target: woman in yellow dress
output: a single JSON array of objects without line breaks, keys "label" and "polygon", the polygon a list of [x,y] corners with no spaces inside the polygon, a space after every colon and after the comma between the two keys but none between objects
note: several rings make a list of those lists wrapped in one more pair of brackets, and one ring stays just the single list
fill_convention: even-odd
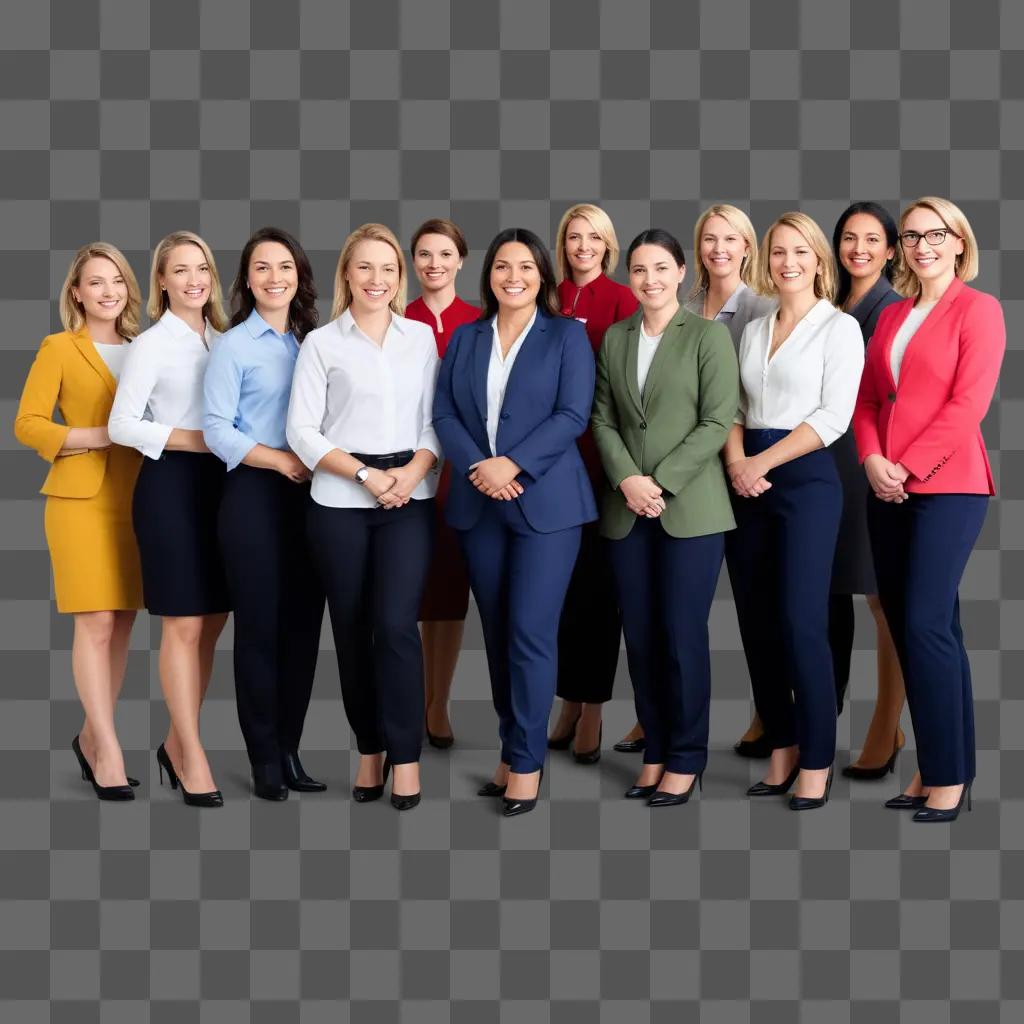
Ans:
[{"label": "woman in yellow dress", "polygon": [[[41,492],[46,495],[45,531],[53,568],[58,611],[75,615],[71,671],[85,714],[85,724],[72,743],[84,780],[91,782],[99,799],[132,800],[137,781],[126,776],[123,755],[115,729],[114,708],[124,680],[131,628],[143,600],[139,559],[131,521],[131,498],[142,456],[132,449],[111,444],[106,425],[128,343],[138,332],[141,300],[138,284],[124,255],[112,245],[97,241],[76,252],[60,294],[59,307],[64,331],[44,338],[27,377],[15,422],[15,437],[52,465]],[[59,408],[62,423],[54,421],[54,407]]]}]

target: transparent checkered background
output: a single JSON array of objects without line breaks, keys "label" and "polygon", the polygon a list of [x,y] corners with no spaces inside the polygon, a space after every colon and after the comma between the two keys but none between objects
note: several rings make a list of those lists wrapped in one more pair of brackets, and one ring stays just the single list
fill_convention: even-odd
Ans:
[{"label": "transparent checkered background", "polygon": [[[1020,684],[1024,643],[1024,343],[1024,4],[994,0],[353,0],[2,1],[0,71],[0,929],[0,1019],[6,1024],[155,1022],[557,1024],[603,1022],[1005,1024],[1024,1015],[1024,706]],[[409,815],[348,801],[353,763],[327,632],[303,749],[312,772],[329,780],[329,793],[272,805],[251,799],[232,696],[229,626],[202,723],[226,807],[199,814],[158,786],[152,753],[166,725],[156,674],[157,627],[140,615],[118,722],[130,770],[145,781],[133,806],[101,806],[79,779],[68,746],[80,723],[70,672],[70,619],[56,615],[42,527],[41,461],[15,444],[10,423],[38,339],[58,326],[54,298],[74,248],[98,236],[122,246],[144,280],[150,246],[171,228],[195,228],[214,246],[228,280],[249,230],[271,222],[295,231],[310,252],[325,301],[339,245],[351,225],[377,219],[405,237],[426,216],[452,216],[472,240],[461,291],[472,298],[482,251],[497,228],[519,223],[548,236],[571,201],[596,200],[613,215],[621,240],[654,223],[688,238],[699,209],[721,199],[749,208],[757,226],[798,205],[828,229],[851,197],[899,203],[926,192],[952,196],[967,211],[983,247],[980,286],[1002,296],[1010,332],[1000,396],[984,426],[1000,488],[961,589],[975,683],[979,750],[975,810],[951,828],[922,829],[880,807],[898,781],[852,786],[838,778],[827,810],[799,816],[742,794],[761,769],[728,750],[749,719],[748,685],[726,581],[714,606],[713,750],[704,795],[683,809],[655,812],[620,799],[638,760],[606,749],[633,721],[625,666],[606,719],[604,759],[593,768],[553,755],[537,812],[506,822],[473,793],[495,762],[495,734],[478,622],[471,619],[454,689],[455,750],[424,752],[424,804]],[[840,765],[868,725],[873,679],[870,618],[860,603],[851,707],[840,722]]]}]

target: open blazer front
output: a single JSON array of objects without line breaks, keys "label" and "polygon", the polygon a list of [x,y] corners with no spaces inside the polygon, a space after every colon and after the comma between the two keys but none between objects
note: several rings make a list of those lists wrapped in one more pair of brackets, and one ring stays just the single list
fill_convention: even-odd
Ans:
[{"label": "open blazer front", "polygon": [[[593,398],[595,374],[594,357],[583,325],[567,318],[552,317],[538,308],[536,319],[517,356],[508,378],[496,438],[496,454],[512,459],[522,470],[518,479],[525,489],[517,501],[529,526],[544,534],[576,526],[598,518],[594,497],[576,442],[588,423]],[[487,377],[493,342],[492,320],[479,320],[459,327],[452,336],[442,364],[435,393],[433,426],[454,469],[446,511],[447,521],[458,530],[472,529],[488,500],[467,479],[473,465],[491,457],[487,433]]]},{"label": "open blazer front", "polygon": [[642,397],[639,391],[637,367],[642,310],[608,329],[599,354],[592,427],[609,485],[602,497],[601,533],[610,539],[622,539],[637,521],[618,487],[622,480],[633,475],[652,476],[662,489],[666,507],[659,520],[666,532],[673,537],[696,537],[735,527],[720,452],[732,426],[739,402],[739,371],[734,345],[725,323],[709,321],[681,307],[658,343]]},{"label": "open blazer front", "polygon": [[1005,328],[1002,309],[996,298],[967,286],[955,278],[912,336],[900,365],[898,385],[893,378],[890,356],[894,338],[915,303],[911,297],[884,308],[869,344],[853,422],[860,461],[872,454],[881,454],[893,463],[902,463],[911,473],[904,486],[911,492],[994,494],[993,480],[980,425],[990,404],[997,383],[1005,346]]}]

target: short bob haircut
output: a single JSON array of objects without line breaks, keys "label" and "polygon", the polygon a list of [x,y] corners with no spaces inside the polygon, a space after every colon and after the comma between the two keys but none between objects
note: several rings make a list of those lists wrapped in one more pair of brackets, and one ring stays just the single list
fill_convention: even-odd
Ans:
[{"label": "short bob haircut", "polygon": [[635,237],[628,247],[626,262],[628,274],[631,263],[632,256],[637,248],[644,245],[651,245],[660,247],[669,253],[677,267],[686,267],[685,255],[682,245],[674,235],[664,229],[651,227],[645,230]]},{"label": "short bob haircut", "polygon": [[556,260],[557,280],[572,279],[572,271],[565,252],[565,242],[569,224],[574,218],[582,218],[588,221],[607,247],[601,265],[603,274],[611,274],[617,265],[620,252],[618,240],[612,221],[606,212],[598,206],[587,203],[580,203],[572,206],[564,213],[559,223],[556,235]]},{"label": "short bob haircut", "polygon": [[238,270],[230,291],[232,308],[231,325],[235,326],[244,322],[257,306],[252,292],[248,285],[248,272],[253,252],[261,243],[270,242],[279,244],[289,251],[295,266],[297,279],[297,288],[288,310],[288,327],[300,344],[308,333],[317,327],[319,314],[315,304],[317,295],[310,262],[300,243],[289,233],[281,229],[267,226],[258,230],[248,239],[241,253]]},{"label": "short bob haircut", "polygon": [[837,282],[836,263],[832,250],[822,230],[812,218],[800,211],[792,211],[782,214],[768,229],[761,240],[756,290],[764,295],[776,295],[778,290],[771,277],[770,256],[773,232],[779,227],[786,226],[795,230],[803,236],[819,261],[819,267],[814,279],[814,295],[834,303]]},{"label": "short bob haircut", "polygon": [[833,252],[835,256],[838,282],[835,304],[841,308],[849,296],[852,284],[851,276],[848,270],[844,267],[840,258],[840,246],[847,222],[852,217],[858,214],[870,215],[880,223],[887,245],[895,250],[893,260],[887,261],[883,269],[883,276],[891,283],[893,278],[893,265],[899,249],[898,229],[890,213],[878,203],[873,201],[860,201],[853,203],[845,209],[836,222],[832,240]]},{"label": "short bob haircut", "polygon": [[543,242],[534,232],[524,228],[507,228],[498,233],[490,243],[484,258],[480,281],[481,307],[480,321],[492,319],[498,312],[498,301],[490,286],[490,274],[499,249],[507,243],[517,242],[527,246],[538,269],[541,280],[537,300],[537,307],[550,316],[561,316],[554,270],[549,254]]},{"label": "short bob haircut", "polygon": [[407,296],[407,269],[400,244],[392,231],[384,225],[377,223],[369,223],[361,226],[350,233],[346,239],[339,256],[334,281],[334,291],[330,319],[334,320],[344,312],[352,303],[352,291],[344,275],[347,265],[351,259],[355,248],[363,241],[377,241],[385,243],[394,250],[399,274],[398,285],[389,305],[392,311],[399,316],[404,315]]},{"label": "short bob haircut", "polygon": [[139,286],[134,273],[125,256],[117,247],[105,242],[97,241],[83,246],[75,253],[59,295],[59,312],[62,323],[66,331],[74,333],[82,329],[86,321],[83,303],[74,298],[73,289],[80,286],[81,273],[86,263],[92,258],[104,258],[113,263],[126,285],[127,300],[124,308],[116,319],[115,330],[121,337],[132,339],[139,334],[142,302]]},{"label": "short bob haircut", "polygon": [[[906,219],[913,210],[923,208],[931,210],[952,232],[960,237],[964,244],[963,252],[955,258],[955,276],[966,283],[977,276],[979,269],[979,249],[974,233],[963,211],[951,201],[940,197],[927,196],[915,200],[902,212],[899,222],[899,233],[903,232]],[[897,247],[896,263],[893,279],[893,287],[905,297],[917,297],[921,291],[920,280],[905,260],[901,244]]]},{"label": "short bob haircut", "polygon": [[756,232],[747,214],[737,207],[729,204],[715,204],[705,210],[698,219],[694,228],[694,280],[691,290],[691,297],[695,297],[702,292],[706,291],[709,285],[709,273],[701,258],[701,241],[707,221],[712,217],[717,216],[725,220],[747,242],[748,252],[741,265],[740,272],[740,280],[749,287],[754,287],[759,267],[759,252]]},{"label": "short bob haircut", "polygon": [[461,259],[465,259],[468,254],[468,243],[461,229],[451,220],[443,218],[432,218],[420,225],[413,235],[410,244],[410,254],[415,260],[415,250],[420,239],[426,234],[436,234],[448,238],[455,246]]},{"label": "short bob haircut", "polygon": [[169,307],[169,298],[160,285],[159,277],[165,271],[168,258],[173,249],[182,245],[190,244],[199,248],[209,268],[211,280],[210,295],[203,308],[203,314],[215,330],[222,332],[227,329],[228,323],[224,310],[221,284],[212,251],[204,240],[191,231],[176,231],[164,237],[154,250],[151,267],[147,313],[152,321],[157,321]]}]

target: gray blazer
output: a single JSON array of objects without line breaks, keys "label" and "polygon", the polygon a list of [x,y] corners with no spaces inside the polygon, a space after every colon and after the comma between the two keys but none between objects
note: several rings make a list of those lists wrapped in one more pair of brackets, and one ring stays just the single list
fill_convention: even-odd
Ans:
[{"label": "gray blazer", "polygon": [[[743,330],[750,321],[767,314],[776,308],[777,302],[773,297],[761,297],[741,281],[715,319],[727,326],[735,347],[738,350]],[[683,304],[685,309],[702,317],[706,291],[702,289]]]}]

